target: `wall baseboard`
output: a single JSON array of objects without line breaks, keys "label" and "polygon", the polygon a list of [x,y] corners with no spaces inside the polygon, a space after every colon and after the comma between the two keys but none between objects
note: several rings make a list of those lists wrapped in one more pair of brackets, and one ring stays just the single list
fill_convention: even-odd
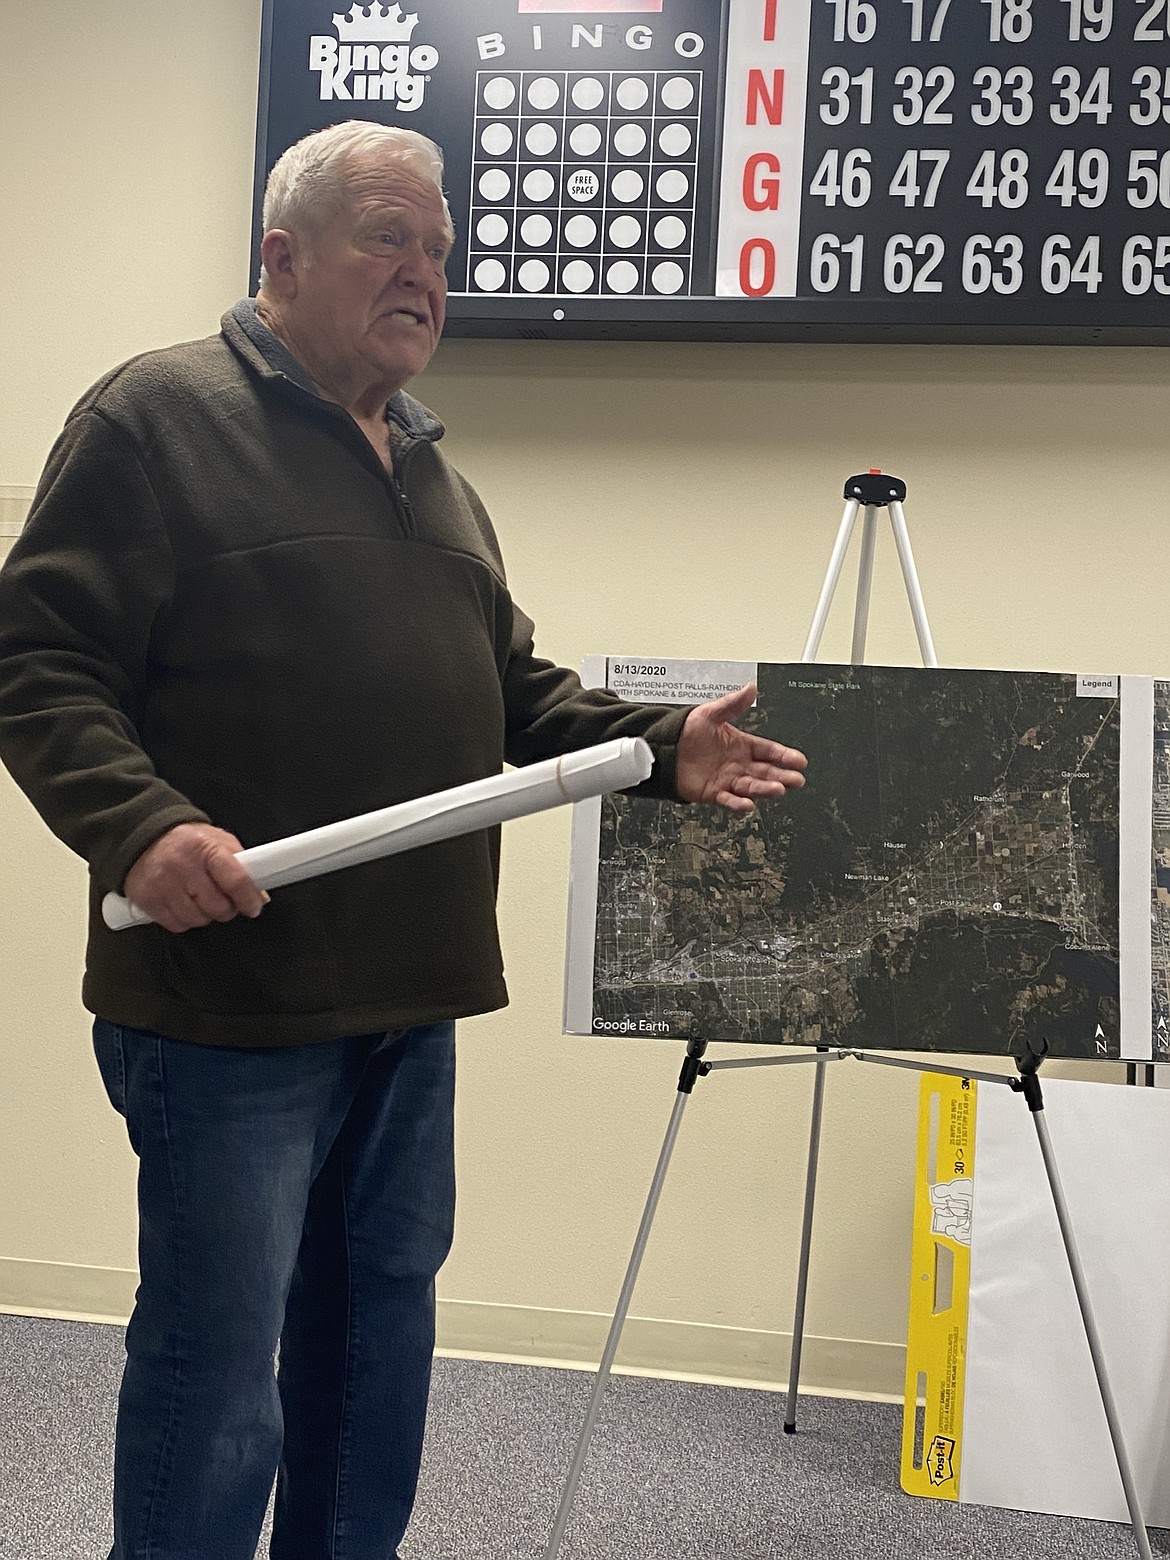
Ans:
[{"label": "wall baseboard", "polygon": [[65,1319],[125,1324],[133,1307],[138,1281],[138,1271],[0,1257],[0,1310]]},{"label": "wall baseboard", "polygon": [[[630,1315],[626,1321],[615,1368],[618,1372],[673,1376],[769,1389],[787,1389],[792,1333]],[[438,1308],[439,1346],[447,1351],[516,1361],[597,1368],[611,1322],[609,1314],[441,1299]],[[802,1356],[801,1385],[809,1391],[903,1399],[906,1354],[905,1345],[806,1334]]]},{"label": "wall baseboard", "polygon": [[[626,1324],[616,1366],[617,1372],[680,1377],[768,1389],[786,1389],[792,1334],[631,1315]],[[607,1314],[441,1298],[438,1303],[438,1346],[441,1353],[564,1367],[596,1368],[611,1321]],[[132,1309],[138,1278],[136,1271],[0,1258],[0,1312],[124,1325]],[[802,1387],[811,1392],[902,1399],[906,1347],[888,1342],[807,1335],[802,1358]]]}]

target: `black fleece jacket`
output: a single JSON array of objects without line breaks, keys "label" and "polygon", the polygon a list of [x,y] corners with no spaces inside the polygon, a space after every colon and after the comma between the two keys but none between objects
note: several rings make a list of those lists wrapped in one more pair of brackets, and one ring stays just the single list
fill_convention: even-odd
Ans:
[{"label": "black fleece jacket", "polygon": [[621,735],[645,735],[657,752],[649,794],[673,795],[674,748],[686,711],[629,706],[534,655],[531,624],[510,599],[495,536],[479,499],[438,450],[442,426],[405,393],[387,407],[396,436],[392,479],[349,414],[322,399],[237,306],[217,336],[138,357],[107,375],[79,401],[51,454],[26,525],[0,574],[0,756],[52,830],[90,864],[91,895],[84,1003],[102,1017],[198,1044],[280,1046],[490,1011],[507,1002],[495,918],[499,831],[485,831],[278,890],[262,914],[174,936],[155,926],[111,934],[100,919],[100,901],[155,838],[182,821],[210,821],[253,845],[562,752]]}]

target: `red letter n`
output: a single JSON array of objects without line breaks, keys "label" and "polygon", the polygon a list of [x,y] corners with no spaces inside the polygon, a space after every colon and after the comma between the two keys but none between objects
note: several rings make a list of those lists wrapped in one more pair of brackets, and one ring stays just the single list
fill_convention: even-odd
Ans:
[{"label": "red letter n", "polygon": [[752,69],[749,73],[748,83],[747,124],[751,126],[757,125],[758,111],[762,105],[769,124],[781,125],[783,112],[784,69],[774,70],[772,74],[772,88],[769,96],[764,74],[760,69]]}]

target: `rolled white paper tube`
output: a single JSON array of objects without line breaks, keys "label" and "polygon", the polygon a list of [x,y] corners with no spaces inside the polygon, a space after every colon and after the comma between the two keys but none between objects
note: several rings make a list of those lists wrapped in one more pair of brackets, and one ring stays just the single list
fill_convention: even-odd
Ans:
[{"label": "rolled white paper tube", "polygon": [[[430,844],[553,807],[633,786],[648,778],[654,762],[650,747],[642,738],[625,737],[558,757],[243,850],[238,856],[257,885],[267,890]],[[149,923],[151,918],[122,895],[110,893],[103,899],[102,912],[106,925],[115,931]]]}]

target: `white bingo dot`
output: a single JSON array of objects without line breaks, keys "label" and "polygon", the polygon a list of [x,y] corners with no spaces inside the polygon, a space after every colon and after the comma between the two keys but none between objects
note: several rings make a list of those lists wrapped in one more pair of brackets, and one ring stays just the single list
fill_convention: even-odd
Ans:
[{"label": "white bingo dot", "polygon": [[550,271],[548,266],[543,260],[531,259],[524,262],[519,268],[517,275],[517,279],[521,287],[528,292],[538,292],[547,286],[550,279]]},{"label": "white bingo dot", "polygon": [[578,81],[574,86],[572,92],[572,100],[576,107],[585,111],[591,111],[600,105],[605,95],[604,89],[600,81],[594,78],[587,77]]},{"label": "white bingo dot", "polygon": [[481,243],[493,247],[503,243],[507,239],[509,231],[509,225],[502,215],[495,213],[483,216],[477,225],[476,231],[477,237]]},{"label": "white bingo dot", "polygon": [[652,273],[652,281],[655,288],[658,292],[670,294],[678,292],[684,283],[685,277],[682,267],[672,261],[661,263],[655,267]]},{"label": "white bingo dot", "polygon": [[542,122],[530,127],[525,136],[525,145],[530,152],[539,156],[546,156],[553,151],[557,144],[558,134],[552,125]]},{"label": "white bingo dot", "polygon": [[554,106],[558,102],[560,95],[560,88],[557,82],[548,77],[541,77],[531,83],[528,89],[527,95],[529,103],[539,111],[546,111]]},{"label": "white bingo dot", "polygon": [[535,247],[543,245],[547,243],[552,234],[552,224],[548,218],[541,214],[532,214],[525,219],[520,230],[522,239],[525,243]]},{"label": "white bingo dot", "polygon": [[614,146],[618,153],[624,156],[637,156],[645,149],[647,142],[646,132],[639,124],[629,123],[619,127],[614,136]]},{"label": "white bingo dot", "polygon": [[663,104],[672,111],[678,112],[690,106],[694,98],[695,90],[692,82],[683,77],[676,77],[667,81],[663,86],[661,95]]},{"label": "white bingo dot", "polygon": [[690,150],[693,138],[691,131],[685,124],[668,124],[662,130],[659,136],[659,147],[664,155],[673,158],[682,157]]},{"label": "white bingo dot", "polygon": [[566,192],[571,199],[579,203],[589,201],[596,197],[600,189],[600,179],[591,169],[582,169],[571,172],[567,177]]},{"label": "white bingo dot", "polygon": [[676,169],[663,171],[655,183],[656,192],[660,199],[670,203],[676,203],[686,198],[690,189],[690,182],[686,174]]},{"label": "white bingo dot", "polygon": [[577,248],[583,248],[593,243],[597,235],[597,226],[592,217],[580,214],[572,217],[565,224],[564,235],[566,242]]},{"label": "white bingo dot", "polygon": [[488,107],[497,111],[501,111],[511,106],[516,97],[516,85],[506,77],[495,78],[487,83],[484,92],[484,100]]},{"label": "white bingo dot", "polygon": [[574,153],[580,156],[592,156],[602,145],[602,133],[596,125],[589,123],[582,123],[574,127],[569,137],[569,144]]},{"label": "white bingo dot", "polygon": [[523,182],[523,192],[530,200],[541,201],[547,200],[552,194],[554,187],[554,179],[548,171],[543,169],[534,169],[527,174]]},{"label": "white bingo dot", "polygon": [[685,224],[679,217],[668,216],[660,219],[655,225],[654,236],[656,243],[661,247],[667,249],[677,249],[687,238],[687,229]]},{"label": "white bingo dot", "polygon": [[485,291],[497,291],[503,286],[506,279],[506,271],[502,263],[496,259],[487,259],[480,262],[475,268],[474,277],[477,287]]},{"label": "white bingo dot", "polygon": [[583,260],[573,260],[564,266],[561,275],[562,284],[570,291],[576,293],[584,292],[594,284],[594,270],[592,265]]},{"label": "white bingo dot", "polygon": [[632,76],[621,82],[618,87],[616,93],[617,100],[621,107],[629,111],[635,111],[642,108],[649,99],[649,88],[643,80]]},{"label": "white bingo dot", "polygon": [[638,286],[640,278],[639,268],[632,262],[623,260],[611,264],[606,273],[606,285],[612,290],[619,293],[629,293]]},{"label": "white bingo dot", "polygon": [[609,228],[609,239],[618,248],[630,248],[639,242],[642,236],[642,224],[632,216],[624,215],[614,219]]},{"label": "white bingo dot", "polygon": [[616,174],[611,181],[610,190],[614,199],[624,203],[629,203],[639,199],[644,191],[644,180],[638,172],[632,169],[626,169]]},{"label": "white bingo dot", "polygon": [[493,123],[485,127],[480,137],[482,149],[491,156],[500,156],[508,152],[513,144],[514,136],[511,127],[501,123]]},{"label": "white bingo dot", "polygon": [[565,319],[565,310],[557,308],[553,312],[553,320],[562,321]]},{"label": "white bingo dot", "polygon": [[511,189],[511,180],[507,172],[501,169],[489,169],[481,176],[478,187],[481,195],[485,200],[494,202],[499,201],[507,197]]}]

